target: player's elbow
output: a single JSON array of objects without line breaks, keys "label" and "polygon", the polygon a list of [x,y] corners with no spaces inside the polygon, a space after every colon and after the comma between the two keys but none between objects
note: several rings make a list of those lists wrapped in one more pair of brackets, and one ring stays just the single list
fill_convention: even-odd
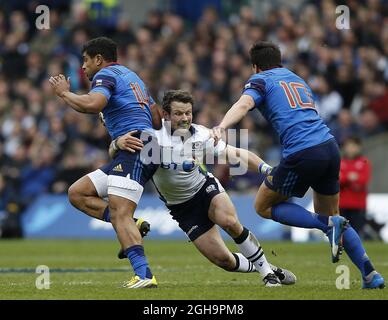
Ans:
[{"label": "player's elbow", "polygon": [[249,104],[245,103],[241,103],[239,106],[239,108],[242,112],[246,113],[251,110],[251,106]]}]

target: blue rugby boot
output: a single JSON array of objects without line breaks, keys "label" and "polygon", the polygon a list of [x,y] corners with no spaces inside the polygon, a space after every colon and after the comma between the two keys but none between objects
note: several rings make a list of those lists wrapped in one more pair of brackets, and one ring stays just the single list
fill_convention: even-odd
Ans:
[{"label": "blue rugby boot", "polygon": [[329,219],[329,225],[331,225],[330,229],[329,230],[326,235],[328,236],[330,242],[331,248],[332,258],[332,262],[335,263],[339,261],[339,257],[342,253],[343,249],[343,245],[342,236],[349,222],[349,221],[344,218],[344,217],[338,215],[336,216],[330,216]]},{"label": "blue rugby boot", "polygon": [[378,272],[374,271],[366,278],[372,278],[368,281],[367,279],[363,278],[362,289],[378,289],[376,288],[382,289],[385,287],[385,283],[384,279]]}]

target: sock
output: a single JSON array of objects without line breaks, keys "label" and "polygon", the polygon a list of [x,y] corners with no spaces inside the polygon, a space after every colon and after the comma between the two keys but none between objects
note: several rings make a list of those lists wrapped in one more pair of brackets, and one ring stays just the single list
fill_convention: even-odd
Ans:
[{"label": "sock", "polygon": [[110,222],[110,215],[109,206],[107,206],[104,211],[102,220],[106,222]]},{"label": "sock", "polygon": [[243,254],[239,253],[232,253],[236,260],[236,266],[233,272],[240,272],[245,273],[256,272],[256,268],[255,267]]},{"label": "sock", "polygon": [[349,225],[343,234],[343,245],[345,250],[347,254],[360,271],[364,279],[368,281],[368,276],[375,270],[367,255],[365,250],[359,237],[356,231]]},{"label": "sock", "polygon": [[260,273],[263,278],[270,273],[273,273],[267,261],[263,251],[257,239],[248,229],[244,227],[243,231],[239,237],[233,239],[238,247],[240,252],[255,266],[256,270]]},{"label": "sock", "polygon": [[272,207],[272,219],[280,223],[291,226],[306,228],[310,229],[315,228],[322,230],[325,234],[329,229],[330,224],[328,216],[321,215],[311,212],[296,204],[284,202],[279,204]]},{"label": "sock", "polygon": [[136,275],[140,277],[140,279],[144,279],[146,278],[150,279],[152,278],[152,274],[149,268],[147,260],[144,253],[144,249],[142,245],[135,245],[130,247],[125,250],[125,254],[128,258],[133,268]]}]

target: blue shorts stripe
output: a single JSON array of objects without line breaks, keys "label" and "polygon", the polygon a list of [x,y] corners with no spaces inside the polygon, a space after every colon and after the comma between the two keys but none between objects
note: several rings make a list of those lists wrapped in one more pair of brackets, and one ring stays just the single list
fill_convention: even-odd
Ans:
[{"label": "blue shorts stripe", "polygon": [[288,196],[291,196],[292,194],[292,192],[298,178],[297,174],[293,173],[292,176],[292,178],[290,182],[287,190],[285,194]]},{"label": "blue shorts stripe", "polygon": [[136,157],[134,161],[132,170],[131,177],[132,180],[136,180],[136,176],[137,164],[137,160],[136,162],[138,155],[136,155]]},{"label": "blue shorts stripe", "polygon": [[140,180],[142,169],[142,162],[140,160],[140,156],[139,154],[139,158],[136,159],[137,169],[137,175],[136,177],[137,181],[141,181]]},{"label": "blue shorts stripe", "polygon": [[292,176],[292,172],[288,172],[287,175],[286,179],[284,183],[281,187],[279,191],[280,191],[280,193],[285,195],[285,191],[287,190],[285,190],[289,184],[289,180],[290,181]]},{"label": "blue shorts stripe", "polygon": [[143,172],[143,164],[139,158],[139,174],[138,179],[140,180],[138,180],[140,183],[141,176]]}]

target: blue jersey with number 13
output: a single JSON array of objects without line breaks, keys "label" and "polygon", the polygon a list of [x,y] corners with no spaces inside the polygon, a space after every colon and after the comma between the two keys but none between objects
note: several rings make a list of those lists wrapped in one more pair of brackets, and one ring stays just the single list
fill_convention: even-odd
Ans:
[{"label": "blue jersey with number 13", "polygon": [[323,122],[316,111],[311,90],[304,80],[286,68],[279,67],[255,74],[249,79],[244,88],[243,94],[251,96],[255,102],[255,106],[272,125],[280,137],[280,141],[283,148],[283,158],[296,152],[319,144],[324,142],[334,137],[329,132],[330,130]]}]

